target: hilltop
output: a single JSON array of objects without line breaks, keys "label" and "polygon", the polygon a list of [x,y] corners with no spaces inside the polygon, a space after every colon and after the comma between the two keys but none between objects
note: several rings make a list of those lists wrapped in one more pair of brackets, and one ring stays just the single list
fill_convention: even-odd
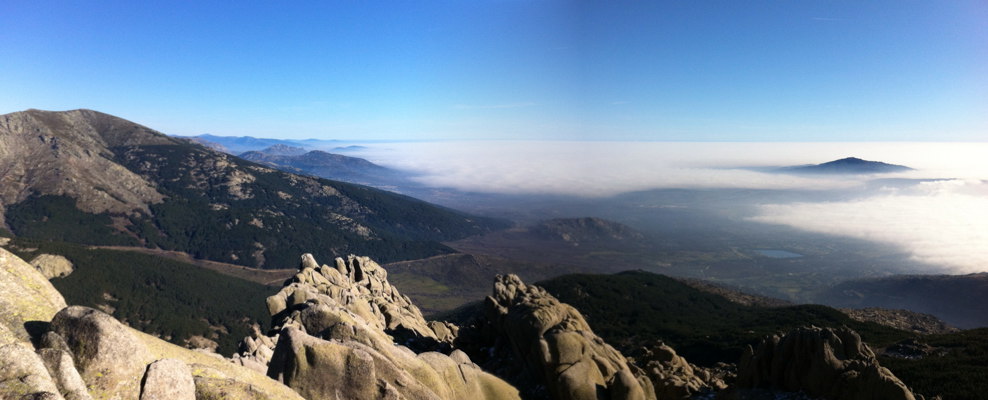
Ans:
[{"label": "hilltop", "polygon": [[358,185],[283,172],[216,151],[183,139],[173,138],[133,122],[91,110],[56,112],[30,110],[0,116],[0,180],[0,219],[9,230],[20,237],[87,244],[135,246],[182,251],[200,258],[262,268],[288,264],[304,248],[318,248],[330,254],[354,252],[373,253],[385,261],[413,259],[454,252],[439,241],[454,240],[506,226],[502,221],[472,216],[405,196]]},{"label": "hilltop", "polygon": [[249,151],[238,155],[243,159],[288,171],[329,179],[381,187],[394,185],[404,179],[403,175],[397,171],[378,165],[361,158],[353,157],[316,150],[306,152],[301,148],[285,146],[281,147],[273,146],[259,151]]},{"label": "hilltop", "polygon": [[900,165],[890,164],[882,162],[865,160],[853,157],[845,158],[824,163],[812,165],[795,166],[780,168],[778,172],[802,174],[873,174],[888,173],[910,171],[912,168]]}]

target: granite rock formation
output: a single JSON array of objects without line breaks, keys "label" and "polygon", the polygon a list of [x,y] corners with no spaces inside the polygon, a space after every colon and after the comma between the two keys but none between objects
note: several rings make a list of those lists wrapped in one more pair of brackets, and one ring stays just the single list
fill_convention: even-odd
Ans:
[{"label": "granite rock formation", "polygon": [[55,278],[59,278],[67,276],[74,271],[74,266],[71,261],[60,255],[45,254],[41,254],[31,260],[30,264],[36,268],[48,279]]},{"label": "granite rock formation", "polygon": [[97,310],[79,306],[66,307],[62,297],[37,269],[5,250],[0,249],[0,399],[63,399],[68,400],[115,399],[189,398],[302,399],[297,393],[260,373],[236,365],[222,358],[182,348],[125,326],[110,316]]},{"label": "granite rock formation", "polygon": [[638,364],[651,381],[658,399],[689,398],[699,393],[710,392],[726,389],[727,385],[719,374],[713,371],[690,364],[686,359],[678,355],[674,349],[667,345],[660,343],[643,351]]},{"label": "granite rock formation", "polygon": [[[499,399],[540,398],[567,399],[638,399],[689,398],[726,389],[721,372],[695,367],[662,343],[642,350],[632,361],[594,334],[581,313],[538,287],[524,284],[516,275],[497,276],[493,292],[474,322],[462,328],[446,322],[426,322],[418,308],[387,281],[387,271],[367,257],[336,258],[332,265],[319,265],[312,255],[303,255],[298,273],[267,301],[274,329],[243,340],[242,353],[230,360],[217,355],[185,349],[137,331],[98,310],[80,306],[66,306],[62,297],[36,268],[0,248],[0,399],[218,399]],[[907,400],[919,398],[877,361],[871,349],[851,329],[800,328],[784,336],[769,336],[756,349],[748,348],[738,368],[736,387],[780,391],[800,391],[811,397],[836,400],[879,399]]]},{"label": "granite rock formation", "polygon": [[244,352],[237,360],[240,364],[257,366],[267,364],[267,375],[298,391],[304,398],[405,399],[518,399],[518,391],[506,382],[483,371],[462,352],[454,351],[448,355],[433,350],[449,351],[456,327],[440,323],[427,323],[418,308],[388,283],[386,270],[367,257],[336,258],[333,265],[319,265],[310,254],[302,256],[299,271],[278,293],[268,298],[267,302],[277,336],[248,338],[244,342]]},{"label": "granite rock formation", "polygon": [[651,382],[643,372],[633,367],[623,355],[594,334],[580,313],[572,307],[559,301],[539,287],[526,285],[516,275],[500,275],[495,280],[493,294],[485,300],[486,319],[465,334],[461,342],[480,358],[485,350],[490,356],[485,358],[482,365],[505,377],[525,390],[526,398],[550,397],[554,399],[655,399],[655,391]]},{"label": "granite rock formation", "polygon": [[52,285],[47,278],[30,265],[5,249],[0,248],[0,298],[0,345],[15,343],[31,348],[31,335],[28,331],[28,327],[37,327],[45,322],[50,321],[59,310],[66,307],[65,301],[59,292]]},{"label": "granite rock formation", "polygon": [[792,391],[802,391],[812,396],[835,400],[861,400],[870,399],[911,400],[916,397],[906,386],[887,369],[880,366],[872,350],[863,342],[857,333],[846,328],[837,329],[810,327],[804,327],[792,331],[783,336],[773,335],[763,340],[755,350],[749,347],[743,355],[738,368],[737,386],[741,388],[756,388]]}]

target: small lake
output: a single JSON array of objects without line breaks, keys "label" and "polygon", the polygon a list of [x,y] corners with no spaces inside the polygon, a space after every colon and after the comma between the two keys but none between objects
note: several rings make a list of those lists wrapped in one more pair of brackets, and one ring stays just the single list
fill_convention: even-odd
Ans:
[{"label": "small lake", "polygon": [[781,259],[790,258],[796,258],[803,257],[803,255],[796,253],[788,251],[775,249],[754,249],[755,252],[766,257],[773,258]]}]

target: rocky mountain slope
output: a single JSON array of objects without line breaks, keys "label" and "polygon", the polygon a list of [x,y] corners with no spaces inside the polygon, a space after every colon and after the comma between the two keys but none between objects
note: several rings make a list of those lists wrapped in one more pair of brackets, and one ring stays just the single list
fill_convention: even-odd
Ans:
[{"label": "rocky mountain slope", "polygon": [[[565,399],[652,399],[687,396],[717,390],[732,390],[718,373],[693,366],[667,346],[657,345],[637,360],[628,358],[596,336],[580,312],[537,287],[524,284],[515,276],[498,276],[483,313],[469,327],[425,320],[415,306],[387,281],[387,271],[367,257],[336,258],[332,265],[319,265],[311,255],[303,255],[297,274],[276,294],[266,299],[274,329],[245,338],[240,354],[229,359],[177,347],[127,327],[99,310],[66,304],[36,268],[0,248],[0,300],[5,302],[0,312],[0,398],[91,399],[203,399],[226,398],[263,399],[454,399],[469,398],[492,399],[542,398]],[[797,330],[804,346],[795,346],[793,351],[773,351],[769,344],[746,356],[739,373],[744,377],[774,376],[777,366],[791,361],[799,366],[824,354],[823,362],[837,369],[797,369],[805,378],[780,388],[787,390],[811,390],[814,384],[838,375],[841,390],[822,394],[832,399],[851,399],[862,393],[893,399],[911,399],[913,394],[873,358],[859,356],[871,352],[853,333],[839,332],[836,344],[824,334],[815,339]],[[878,371],[881,385],[897,389],[876,391],[871,371]],[[863,371],[860,379],[835,374],[848,371]],[[790,342],[776,337],[766,343]],[[823,353],[813,344],[825,342]]]},{"label": "rocky mountain slope", "polygon": [[325,249],[326,255],[351,252],[376,254],[385,261],[412,259],[453,252],[438,241],[453,240],[504,226],[498,221],[474,217],[399,195],[361,186],[281,172],[163,134],[119,118],[89,110],[58,112],[31,110],[0,116],[0,213],[6,226],[18,236],[91,244],[144,246],[187,252],[201,258],[263,268],[288,264],[305,248]]}]

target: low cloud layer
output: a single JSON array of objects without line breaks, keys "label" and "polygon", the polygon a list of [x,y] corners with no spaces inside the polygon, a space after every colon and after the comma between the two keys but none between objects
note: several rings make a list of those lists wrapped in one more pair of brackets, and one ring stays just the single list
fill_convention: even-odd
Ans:
[{"label": "low cloud layer", "polygon": [[988,163],[981,162],[987,144],[873,143],[725,143],[492,141],[488,142],[436,142],[369,144],[368,149],[356,155],[386,166],[414,172],[418,180],[431,186],[439,186],[479,192],[529,194],[558,194],[584,196],[610,196],[630,191],[660,188],[734,188],[826,190],[859,187],[868,177],[808,177],[757,172],[750,168],[821,163],[850,156],[910,166],[919,170],[884,177],[920,178],[988,178]]},{"label": "low cloud layer", "polygon": [[853,237],[898,245],[908,250],[916,260],[943,268],[941,272],[970,273],[988,271],[988,185],[983,181],[950,180],[924,183],[907,190],[890,190],[886,193],[854,201],[763,205],[752,221],[786,225],[810,231]]},{"label": "low cloud layer", "polygon": [[[632,191],[666,188],[734,188],[836,191],[855,193],[854,200],[761,205],[750,221],[791,226],[804,230],[842,235],[898,245],[910,251],[916,259],[955,272],[978,272],[988,270],[988,183],[988,165],[982,158],[988,151],[988,143],[685,143],[573,142],[497,142],[442,142],[373,144],[359,155],[386,166],[413,172],[419,181],[428,185],[483,193],[550,194],[590,197],[604,197]],[[757,168],[821,163],[850,156],[913,167],[915,171],[877,176],[799,176],[759,172]],[[875,178],[940,179],[944,180],[876,188],[866,183]]]}]

